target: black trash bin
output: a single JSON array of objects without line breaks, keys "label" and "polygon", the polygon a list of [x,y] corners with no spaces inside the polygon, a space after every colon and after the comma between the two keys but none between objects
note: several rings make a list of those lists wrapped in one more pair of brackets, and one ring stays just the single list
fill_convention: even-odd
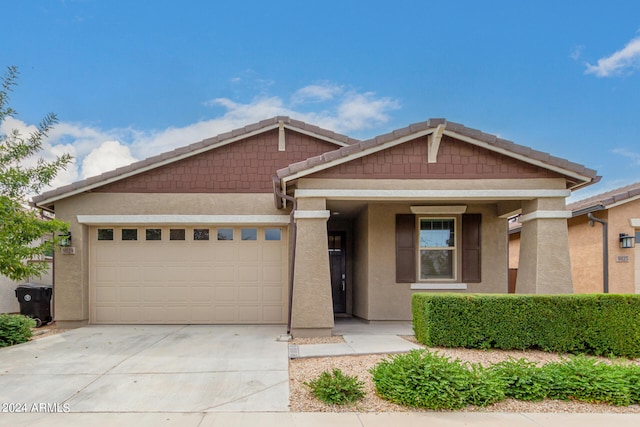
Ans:
[{"label": "black trash bin", "polygon": [[48,285],[26,283],[19,286],[15,289],[15,293],[20,305],[20,314],[33,318],[36,322],[36,326],[39,327],[52,321],[51,308],[52,286]]}]

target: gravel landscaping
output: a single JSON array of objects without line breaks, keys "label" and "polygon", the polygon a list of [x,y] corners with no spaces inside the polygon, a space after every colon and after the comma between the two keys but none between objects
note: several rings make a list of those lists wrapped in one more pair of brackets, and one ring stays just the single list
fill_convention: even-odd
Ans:
[{"label": "gravel landscaping", "polygon": [[[420,409],[409,408],[391,403],[377,396],[369,370],[384,358],[390,355],[367,355],[292,359],[289,364],[290,382],[290,410],[296,412],[426,412]],[[337,367],[345,374],[358,376],[365,384],[366,395],[364,399],[352,406],[327,405],[317,399],[304,384],[320,375],[324,371],[330,371]],[[500,412],[537,412],[614,413],[640,413],[640,405],[621,407],[599,404],[547,400],[540,402],[528,402],[508,399],[486,407],[467,406],[466,411]],[[449,358],[487,365],[506,360],[510,357],[517,359],[522,358],[541,364],[562,359],[558,354],[539,351],[516,351],[439,348],[429,349]],[[297,344],[317,343],[311,339]],[[640,358],[628,363],[640,364]],[[414,337],[404,337],[414,342]]]}]

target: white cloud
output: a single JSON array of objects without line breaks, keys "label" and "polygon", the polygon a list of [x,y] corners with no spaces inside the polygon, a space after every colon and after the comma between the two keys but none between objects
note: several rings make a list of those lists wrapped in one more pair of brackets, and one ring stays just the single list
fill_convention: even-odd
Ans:
[{"label": "white cloud", "polygon": [[100,146],[89,153],[82,161],[82,170],[83,178],[98,175],[116,168],[130,164],[137,160],[132,155],[129,147],[121,144],[119,141],[112,140],[103,142]]},{"label": "white cloud", "polygon": [[[329,82],[324,82],[306,86],[286,97],[261,95],[246,104],[227,98],[219,98],[208,101],[205,105],[223,107],[226,111],[218,117],[193,123],[183,127],[172,127],[155,131],[138,130],[131,128],[102,130],[94,126],[65,122],[58,123],[52,130],[43,145],[42,157],[50,161],[62,153],[70,153],[75,158],[65,171],[61,171],[52,183],[54,188],[109,171],[122,166],[215,136],[228,131],[275,116],[284,115],[342,133],[360,132],[386,123],[389,119],[389,112],[399,108],[399,102],[389,97],[379,97],[373,92],[360,93]],[[36,128],[9,116],[0,126],[0,132],[6,133],[17,128],[24,136]],[[317,111],[302,111],[304,107],[317,106],[317,102],[323,102],[324,109]]]},{"label": "white cloud", "polygon": [[344,91],[340,86],[327,82],[317,84],[309,85],[298,90],[293,94],[291,100],[293,104],[298,104],[310,102],[321,102],[333,99],[338,95]]},{"label": "white cloud", "polygon": [[587,64],[586,74],[594,74],[599,77],[608,77],[614,75],[618,75],[626,71],[631,72],[636,69],[640,68],[640,37],[636,37],[629,42],[625,47],[609,56],[601,58],[597,61],[597,65]]},{"label": "white cloud", "polygon": [[630,158],[636,165],[640,165],[640,153],[633,152],[628,150],[624,148],[616,148],[611,151],[615,154],[621,155],[625,157]]}]

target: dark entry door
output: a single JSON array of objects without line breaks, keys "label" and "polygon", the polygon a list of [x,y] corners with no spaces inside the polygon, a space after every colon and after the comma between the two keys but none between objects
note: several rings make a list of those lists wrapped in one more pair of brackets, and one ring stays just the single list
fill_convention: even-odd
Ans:
[{"label": "dark entry door", "polygon": [[329,257],[333,303],[333,307],[334,313],[346,313],[346,259],[345,248],[346,232],[328,231],[328,243]]}]

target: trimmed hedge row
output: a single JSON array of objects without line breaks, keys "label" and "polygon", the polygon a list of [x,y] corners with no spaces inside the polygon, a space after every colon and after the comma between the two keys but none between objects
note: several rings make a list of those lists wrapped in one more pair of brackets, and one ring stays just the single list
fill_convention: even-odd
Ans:
[{"label": "trimmed hedge row", "polygon": [[470,294],[438,294],[416,293],[412,297],[413,326],[417,340],[428,346],[515,349],[537,348],[546,351],[629,357],[633,358],[640,357],[640,295],[602,294],[544,295]]}]

